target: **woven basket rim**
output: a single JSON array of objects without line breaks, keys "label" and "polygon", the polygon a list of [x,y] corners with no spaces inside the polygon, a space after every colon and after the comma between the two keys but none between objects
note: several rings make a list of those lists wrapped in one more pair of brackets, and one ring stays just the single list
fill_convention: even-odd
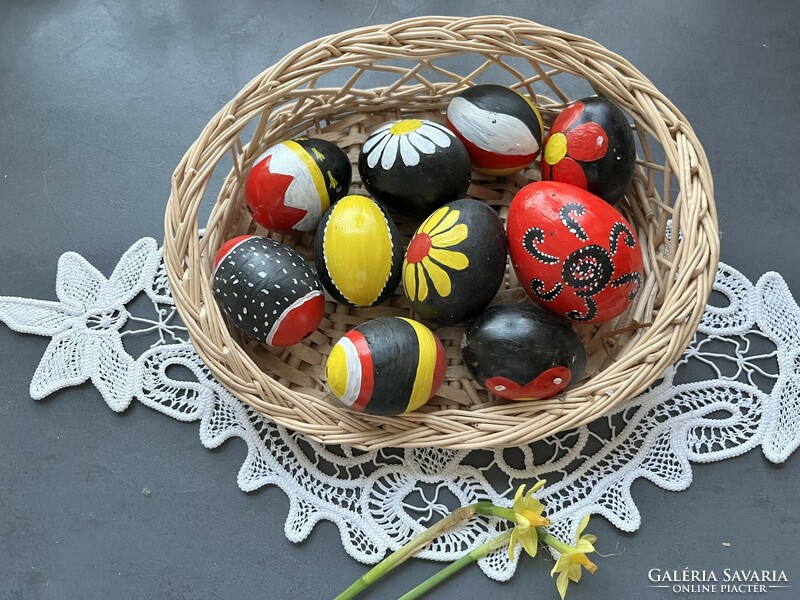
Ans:
[{"label": "woven basket rim", "polygon": [[[719,255],[719,237],[711,174],[705,154],[686,118],[633,65],[592,40],[516,17],[490,15],[470,18],[425,16],[383,25],[367,26],[320,38],[295,49],[248,83],[208,124],[199,138],[192,144],[174,172],[165,218],[164,259],[175,303],[196,348],[215,376],[244,402],[272,420],[322,442],[345,444],[364,449],[384,446],[469,448],[518,446],[595,419],[644,390],[681,354],[691,339],[711,291]],[[605,60],[603,74],[618,81],[608,95],[635,98],[650,115],[669,115],[671,123],[651,121],[652,135],[660,143],[675,143],[676,157],[670,163],[685,195],[678,225],[697,242],[695,253],[681,256],[691,273],[675,268],[690,283],[670,286],[654,323],[637,337],[633,350],[601,372],[604,379],[593,378],[555,399],[533,403],[508,403],[469,410],[449,409],[433,413],[417,412],[388,417],[361,414],[333,405],[322,404],[310,394],[292,390],[262,372],[248,354],[232,339],[215,304],[201,301],[211,292],[200,265],[198,209],[209,180],[199,174],[228,151],[213,147],[233,140],[252,119],[239,119],[236,111],[253,98],[295,82],[285,72],[291,65],[293,77],[305,78],[303,69],[313,69],[314,59],[327,54],[327,61],[345,60],[355,49],[376,48],[382,53],[413,47],[414,42],[436,40],[437,45],[463,44],[466,35],[495,42],[504,48],[526,41],[546,40],[577,65]],[[231,374],[231,363],[249,375],[248,379]],[[464,53],[456,48],[444,51],[447,55]]]}]

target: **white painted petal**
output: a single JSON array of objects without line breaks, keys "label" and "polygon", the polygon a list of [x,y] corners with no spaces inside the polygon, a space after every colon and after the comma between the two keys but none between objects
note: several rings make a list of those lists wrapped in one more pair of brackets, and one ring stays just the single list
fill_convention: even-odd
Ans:
[{"label": "white painted petal", "polygon": [[436,150],[436,145],[427,138],[414,131],[410,133],[406,136],[414,147],[420,152],[428,155],[433,154]]},{"label": "white painted petal", "polygon": [[386,136],[369,152],[367,154],[367,163],[370,168],[374,168],[378,163],[380,159],[381,155],[387,144],[389,140],[390,136]]},{"label": "white painted petal", "polygon": [[403,164],[407,166],[415,166],[419,164],[420,158],[419,154],[412,145],[409,138],[411,134],[401,136],[399,142],[400,152]]},{"label": "white painted petal", "polygon": [[399,141],[397,136],[392,135],[387,143],[381,158],[381,165],[384,170],[388,170],[393,167],[398,151],[398,147]]},{"label": "white painted petal", "polygon": [[451,144],[451,136],[441,129],[444,129],[432,123],[424,123],[417,131],[441,148],[448,148]]},{"label": "white painted petal", "polygon": [[391,135],[388,130],[384,132],[372,134],[365,142],[362,148],[363,152],[369,153],[378,143],[384,140],[387,136]]}]

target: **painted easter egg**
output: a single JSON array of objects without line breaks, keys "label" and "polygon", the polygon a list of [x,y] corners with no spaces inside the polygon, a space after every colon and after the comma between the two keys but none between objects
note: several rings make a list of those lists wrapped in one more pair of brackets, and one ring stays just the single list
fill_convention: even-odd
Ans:
[{"label": "painted easter egg", "polygon": [[384,317],[368,321],[347,332],[333,347],[326,364],[327,383],[332,393],[351,409],[377,415],[393,415],[413,411],[425,404],[436,392],[444,381],[446,359],[441,342],[427,327],[413,320],[400,317]]},{"label": "painted easter egg", "polygon": [[396,122],[384,124],[369,136],[363,145],[358,164],[362,181],[370,194],[389,208],[400,213],[420,218],[429,214],[439,206],[464,196],[469,186],[471,175],[469,155],[461,142],[444,126],[431,121],[416,119],[407,119]]},{"label": "painted easter egg", "polygon": [[327,291],[338,301],[353,307],[367,307],[382,303],[395,291],[401,279],[403,250],[400,235],[394,223],[383,207],[371,199],[361,195],[349,195],[333,205],[320,222],[315,239],[315,261],[320,280]]},{"label": "painted easter egg", "polygon": [[597,196],[571,185],[558,182],[535,182],[521,189],[511,203],[507,220],[509,251],[513,266],[524,289],[539,304],[561,316],[577,322],[594,323],[612,319],[624,311],[638,292],[643,276],[643,258],[640,244],[630,223],[612,206]]},{"label": "painted easter egg", "polygon": [[636,156],[635,138],[625,114],[616,104],[604,98],[588,97],[577,101],[566,107],[555,120],[545,141],[543,157],[541,162],[542,179],[568,183],[584,189],[610,202],[615,202],[625,191],[633,178]]},{"label": "painted easter egg", "polygon": [[231,239],[222,246],[215,257],[213,283],[216,301],[232,324],[247,337],[274,346],[290,346],[298,343],[316,330],[324,314],[324,298],[319,281],[308,264],[297,252],[285,245],[265,237],[248,235]]},{"label": "painted easter egg", "polygon": [[404,290],[420,318],[441,325],[450,325],[473,318],[490,303],[502,283],[505,271],[507,248],[504,227],[496,212],[483,202],[471,199],[461,199],[441,207],[425,220],[415,233],[408,247],[403,265],[403,278]]},{"label": "painted easter egg", "polygon": [[491,393],[506,399],[517,400],[542,399],[556,395],[582,375],[586,364],[586,354],[582,344],[569,323],[539,306],[531,304],[493,305],[466,326],[461,343],[463,362],[473,378]]},{"label": "painted easter egg", "polygon": [[453,98],[447,108],[447,126],[452,129],[467,148],[473,165],[479,171],[493,175],[506,175],[523,169],[535,159],[541,147],[543,136],[543,124],[538,110],[527,98],[510,88],[498,85],[487,84],[470,87]]},{"label": "painted easter egg", "polygon": [[336,145],[325,140],[312,138],[298,138],[272,146],[257,159],[247,176],[245,184],[245,198],[248,209],[257,223],[270,230],[285,233],[292,233],[313,231],[329,206],[347,194],[352,176],[352,168],[346,154]]}]

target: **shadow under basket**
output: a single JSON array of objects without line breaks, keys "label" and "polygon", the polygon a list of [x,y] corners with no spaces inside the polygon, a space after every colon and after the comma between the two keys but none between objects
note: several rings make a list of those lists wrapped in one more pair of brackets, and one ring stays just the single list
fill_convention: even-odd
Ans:
[{"label": "shadow under basket", "polygon": [[[499,16],[464,18],[426,16],[382,26],[369,26],[316,40],[294,51],[251,81],[212,119],[175,169],[166,212],[164,258],[175,302],[195,346],[215,376],[232,394],[271,420],[324,443],[344,444],[364,449],[386,446],[468,449],[518,446],[593,420],[648,388],[681,354],[693,336],[710,293],[718,261],[719,237],[710,170],[703,150],[687,120],[636,68],[595,42],[521,19]],[[378,124],[411,115],[441,121],[450,97],[477,83],[501,83],[535,99],[547,127],[570,100],[598,93],[627,110],[637,141],[637,166],[632,184],[617,205],[637,230],[644,256],[644,282],[628,312],[600,326],[577,326],[589,358],[586,376],[555,399],[511,403],[491,396],[471,379],[460,359],[461,327],[437,328],[448,358],[445,383],[435,397],[417,412],[391,417],[362,414],[347,409],[325,388],[324,367],[333,345],[346,331],[372,317],[414,314],[401,289],[383,306],[355,310],[328,300],[320,328],[300,345],[275,349],[245,339],[228,324],[213,298],[211,265],[217,249],[230,237],[247,233],[267,235],[294,247],[305,257],[312,258],[313,236],[284,236],[265,231],[252,221],[243,199],[244,178],[254,160],[269,146],[301,134],[324,138],[344,148],[355,168],[351,193],[364,193],[356,165],[361,144]],[[487,202],[504,218],[517,190],[539,177],[538,160],[525,171],[501,178],[474,173],[468,196]],[[526,299],[510,267],[496,301]],[[407,242],[417,223],[397,216],[398,227]],[[206,214],[210,213],[201,238],[200,213]]]}]

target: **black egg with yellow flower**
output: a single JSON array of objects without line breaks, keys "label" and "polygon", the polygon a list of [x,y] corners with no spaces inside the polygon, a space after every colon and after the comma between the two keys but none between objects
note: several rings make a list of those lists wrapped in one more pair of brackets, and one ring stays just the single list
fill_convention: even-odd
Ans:
[{"label": "black egg with yellow flower", "polygon": [[464,196],[469,186],[471,177],[471,167],[469,155],[463,143],[446,127],[432,121],[417,119],[405,119],[382,125],[367,138],[362,147],[358,165],[361,178],[369,193],[391,210],[414,217],[422,218],[444,204]]},{"label": "black egg with yellow flower", "polygon": [[503,225],[497,213],[485,203],[471,199],[460,199],[439,208],[425,220],[415,233],[407,249],[403,266],[403,283],[405,292],[418,316],[423,319],[441,325],[450,325],[470,319],[482,311],[493,299],[503,281],[506,266],[507,244]]}]

